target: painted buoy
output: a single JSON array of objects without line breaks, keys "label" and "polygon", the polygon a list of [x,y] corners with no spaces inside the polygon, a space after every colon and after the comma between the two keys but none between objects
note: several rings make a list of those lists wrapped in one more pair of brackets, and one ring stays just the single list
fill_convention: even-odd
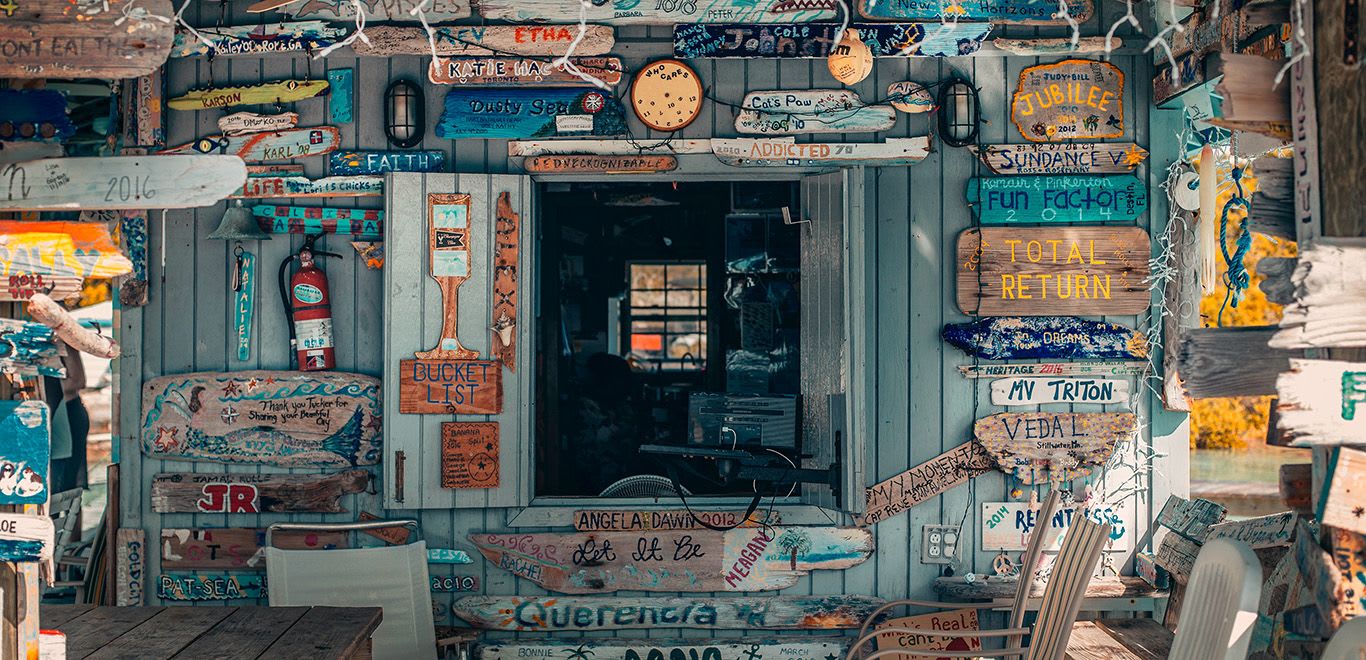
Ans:
[{"label": "painted buoy", "polygon": [[841,40],[832,50],[827,60],[829,70],[833,77],[840,82],[847,85],[855,84],[865,79],[871,72],[873,64],[873,56],[871,50],[860,40],[857,29],[850,28],[846,30]]}]

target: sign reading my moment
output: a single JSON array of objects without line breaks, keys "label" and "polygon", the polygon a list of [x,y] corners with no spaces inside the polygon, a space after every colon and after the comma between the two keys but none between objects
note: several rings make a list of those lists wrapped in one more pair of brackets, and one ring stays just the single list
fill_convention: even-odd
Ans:
[{"label": "sign reading my moment", "polygon": [[1116,138],[1123,135],[1123,75],[1119,68],[1109,63],[1082,59],[1069,59],[1061,62],[1028,67],[1021,72],[1012,103],[1011,119],[1023,137],[1033,142],[1046,142],[1077,139],[1099,139]]},{"label": "sign reading my moment", "polygon": [[1014,316],[1082,315],[1086,316],[1139,314],[1148,308],[1151,294],[1145,282],[1149,274],[1149,235],[1141,228],[1063,227],[1013,228],[1014,227],[967,229],[958,236],[957,304],[965,314]]}]

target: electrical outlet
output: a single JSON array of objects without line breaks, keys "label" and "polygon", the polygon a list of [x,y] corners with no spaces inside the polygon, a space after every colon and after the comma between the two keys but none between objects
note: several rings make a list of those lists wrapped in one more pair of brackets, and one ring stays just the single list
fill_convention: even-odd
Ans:
[{"label": "electrical outlet", "polygon": [[957,526],[945,525],[923,525],[922,530],[922,542],[921,563],[928,564],[949,564],[954,560],[960,540],[960,531]]}]

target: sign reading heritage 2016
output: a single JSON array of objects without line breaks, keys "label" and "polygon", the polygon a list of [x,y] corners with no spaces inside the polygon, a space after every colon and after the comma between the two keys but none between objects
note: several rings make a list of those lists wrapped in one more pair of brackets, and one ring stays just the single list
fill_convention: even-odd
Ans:
[{"label": "sign reading heritage 2016", "polygon": [[1123,75],[1119,68],[1109,63],[1082,59],[1069,59],[1061,62],[1030,67],[1022,71],[1012,103],[1011,119],[1023,137],[1033,142],[1046,142],[1076,139],[1096,139],[1115,138],[1123,135]]}]

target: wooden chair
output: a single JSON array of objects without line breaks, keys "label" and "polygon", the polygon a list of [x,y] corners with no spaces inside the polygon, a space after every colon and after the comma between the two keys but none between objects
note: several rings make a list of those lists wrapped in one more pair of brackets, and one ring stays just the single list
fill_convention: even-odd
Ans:
[{"label": "wooden chair", "polygon": [[1204,544],[1197,557],[1188,584],[1169,658],[1173,660],[1242,660],[1247,657],[1261,594],[1262,569],[1258,558],[1245,544],[1220,537]]},{"label": "wooden chair", "polygon": [[[1025,598],[1019,599],[1010,615],[1011,627],[992,631],[932,631],[894,627],[884,628],[865,634],[861,632],[845,659],[854,660],[863,645],[881,635],[892,633],[904,633],[946,638],[1006,638],[1007,645],[1004,649],[968,651],[893,649],[878,650],[866,656],[863,660],[874,660],[878,658],[908,656],[970,658],[983,656],[1006,657],[1016,656],[1032,660],[1063,660],[1068,641],[1088,585],[1111,530],[1109,524],[1099,524],[1080,516],[1074,517],[1055,562],[1034,624],[1030,628],[1022,625],[1029,586],[1026,578],[1032,569],[1032,563],[1022,567],[1022,588]],[[978,604],[949,605],[949,607],[983,607]],[[1031,637],[1028,646],[1019,642],[1025,634]],[[1031,546],[1036,545],[1036,539],[1031,538]],[[943,603],[929,606],[944,607]]]},{"label": "wooden chair", "polygon": [[51,496],[49,500],[49,511],[55,527],[53,554],[57,573],[56,580],[45,595],[58,595],[74,589],[74,603],[84,603],[85,580],[75,577],[75,569],[79,569],[83,576],[87,572],[89,557],[81,555],[90,545],[90,541],[82,541],[80,524],[83,489],[75,488]]}]

